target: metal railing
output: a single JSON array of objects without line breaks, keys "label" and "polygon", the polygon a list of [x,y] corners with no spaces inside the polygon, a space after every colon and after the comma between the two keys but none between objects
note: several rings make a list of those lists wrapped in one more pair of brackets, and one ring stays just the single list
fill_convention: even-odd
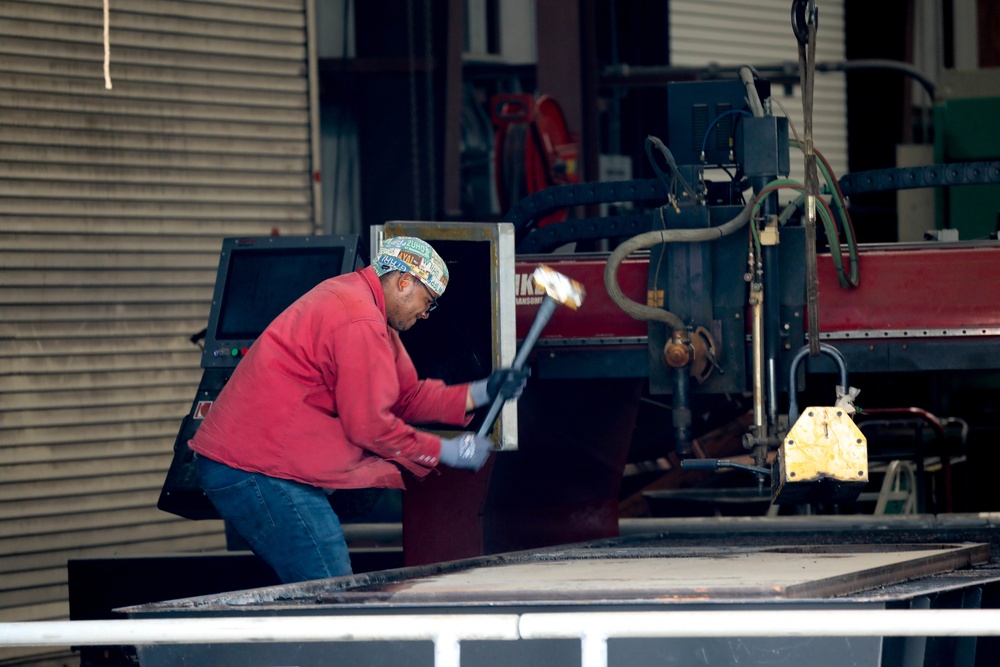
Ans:
[{"label": "metal railing", "polygon": [[487,640],[580,639],[582,667],[607,667],[607,639],[620,638],[935,637],[1000,636],[1000,610],[840,610],[606,612],[495,614],[336,616],[294,616],[27,622],[0,623],[0,646],[95,646],[218,643],[386,641],[433,641],[435,667],[459,667],[461,641]]}]

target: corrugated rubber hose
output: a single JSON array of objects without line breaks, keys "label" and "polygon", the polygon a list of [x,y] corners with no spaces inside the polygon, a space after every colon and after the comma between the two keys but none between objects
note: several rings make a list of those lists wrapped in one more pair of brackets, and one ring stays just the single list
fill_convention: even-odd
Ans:
[{"label": "corrugated rubber hose", "polygon": [[646,232],[635,236],[621,243],[610,255],[605,266],[604,279],[606,289],[613,302],[624,312],[634,319],[663,322],[673,330],[686,331],[686,325],[677,315],[664,309],[635,302],[625,295],[619,286],[617,276],[620,265],[633,252],[672,242],[695,242],[712,241],[732,233],[743,227],[750,219],[755,201],[751,199],[737,216],[719,226],[699,229],[669,229]]}]

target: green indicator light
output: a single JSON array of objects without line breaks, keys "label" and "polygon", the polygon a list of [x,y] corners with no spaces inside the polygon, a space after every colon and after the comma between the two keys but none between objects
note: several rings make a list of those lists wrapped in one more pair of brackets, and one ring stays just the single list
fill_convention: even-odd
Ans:
[{"label": "green indicator light", "polygon": [[231,350],[231,354],[234,358],[235,357],[239,356],[239,350],[238,348],[234,348]]}]

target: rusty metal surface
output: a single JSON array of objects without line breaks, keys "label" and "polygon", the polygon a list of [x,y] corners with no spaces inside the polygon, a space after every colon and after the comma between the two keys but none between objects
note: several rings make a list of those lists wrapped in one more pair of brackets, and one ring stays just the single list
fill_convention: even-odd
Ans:
[{"label": "rusty metal surface", "polygon": [[711,603],[733,604],[844,600],[855,594],[882,589],[914,580],[988,563],[991,552],[990,544],[795,544],[759,546],[671,546],[651,543],[635,546],[586,546],[519,553],[288,585],[148,605],[124,610],[131,614],[204,611],[222,612],[277,613],[286,611],[322,613],[351,608],[474,607],[504,605],[665,605]]},{"label": "rusty metal surface", "polygon": [[542,601],[667,601],[819,598],[844,595],[920,577],[989,562],[989,545],[891,545],[779,546],[768,548],[724,548],[647,550],[629,553],[627,549],[580,553],[566,552],[555,558],[471,568],[377,586],[319,594],[318,603],[386,602],[391,603],[537,602]]},{"label": "rusty metal surface", "polygon": [[[527,600],[503,605],[508,609],[612,610],[618,608],[637,610],[675,609],[792,607],[796,605],[905,606],[918,597],[985,586],[995,588],[1000,579],[1000,513],[973,513],[965,514],[892,516],[850,515],[839,516],[731,517],[637,520],[622,523],[621,536],[535,550],[504,553],[329,579],[146,604],[117,610],[133,617],[175,617],[205,614],[219,616],[300,613],[330,615],[425,610],[443,610],[496,608],[500,603],[494,601],[444,602],[437,604],[389,602],[390,593],[404,583],[477,568],[573,559],[618,558],[625,579],[635,579],[624,556],[654,558],[729,553],[735,560],[745,550],[790,549],[806,549],[815,555],[828,554],[833,562],[838,551],[848,549],[861,553],[874,549],[889,553],[894,549],[940,550],[943,545],[976,545],[976,558],[985,557],[989,563],[961,569],[939,569],[936,575],[916,568],[906,571],[906,580],[833,597],[792,598],[780,596],[748,598],[687,600],[620,597],[615,600],[585,599],[542,602]],[[354,596],[352,602],[336,602],[339,593],[366,591],[369,597]]]}]

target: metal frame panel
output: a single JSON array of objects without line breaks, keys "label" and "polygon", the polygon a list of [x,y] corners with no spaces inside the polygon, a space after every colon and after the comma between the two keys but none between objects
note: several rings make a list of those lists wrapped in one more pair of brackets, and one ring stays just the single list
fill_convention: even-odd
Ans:
[{"label": "metal frame panel", "polygon": [[[516,352],[514,268],[514,229],[511,223],[445,223],[406,221],[391,221],[384,224],[371,227],[371,253],[374,258],[383,238],[403,235],[416,236],[432,243],[436,240],[487,242],[491,245],[491,272],[492,316],[490,324],[493,355],[492,364],[494,368],[510,366],[513,362]],[[502,410],[493,431],[494,439],[501,451],[517,450],[517,401],[508,401]]]}]

